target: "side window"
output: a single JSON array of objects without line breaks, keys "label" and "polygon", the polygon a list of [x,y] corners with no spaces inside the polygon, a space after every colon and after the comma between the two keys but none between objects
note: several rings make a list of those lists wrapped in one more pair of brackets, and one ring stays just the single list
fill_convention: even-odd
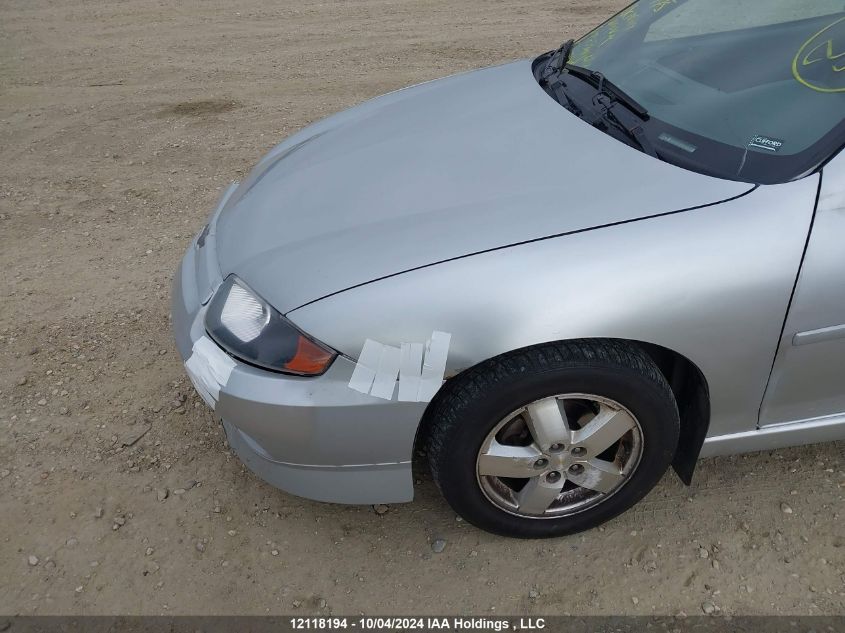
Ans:
[{"label": "side window", "polygon": [[[666,40],[763,26],[834,14],[845,11],[845,0],[815,0],[811,3],[799,3],[794,0],[766,0],[758,11],[750,12],[747,4],[733,0],[690,0],[671,11],[674,0],[661,0],[661,4],[666,4],[665,15],[653,22],[646,34],[645,41]],[[661,5],[654,5],[654,10]]]}]

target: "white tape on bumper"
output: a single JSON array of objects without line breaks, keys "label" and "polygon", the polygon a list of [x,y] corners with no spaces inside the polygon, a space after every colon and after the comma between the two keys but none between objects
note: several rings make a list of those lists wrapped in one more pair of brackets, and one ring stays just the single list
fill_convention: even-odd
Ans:
[{"label": "white tape on bumper", "polygon": [[204,335],[194,343],[191,355],[185,363],[186,370],[196,390],[207,404],[214,409],[219,398],[220,389],[226,386],[231,373],[235,366],[235,362],[213,342]]}]

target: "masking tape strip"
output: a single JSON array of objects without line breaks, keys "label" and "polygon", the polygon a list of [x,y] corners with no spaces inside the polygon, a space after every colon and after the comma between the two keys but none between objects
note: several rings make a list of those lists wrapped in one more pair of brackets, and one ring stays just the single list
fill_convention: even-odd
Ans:
[{"label": "masking tape strip", "polygon": [[399,384],[398,401],[409,402],[423,402],[430,401],[440,388],[443,382],[451,337],[448,333],[435,331],[425,346],[420,343],[402,343],[400,347],[385,345],[370,339],[366,339],[348,385],[353,390],[387,400],[392,400],[398,374]]},{"label": "masking tape strip", "polygon": [[391,400],[396,386],[396,382],[400,369],[400,359],[401,353],[400,348],[384,345],[382,351],[377,372],[375,376],[370,394],[376,397]]},{"label": "masking tape strip", "polygon": [[451,337],[450,333],[435,331],[430,339],[423,363],[422,371],[417,400],[421,402],[427,402],[431,400],[440,388],[443,382]]},{"label": "masking tape strip", "polygon": [[399,372],[399,380],[398,401],[407,402],[413,402],[417,401],[420,382],[423,354],[423,343],[401,343],[401,356]]},{"label": "masking tape strip", "polygon": [[218,400],[220,389],[226,385],[236,363],[213,342],[203,335],[194,343],[191,355],[185,363],[186,371],[199,394],[210,407],[215,408]]},{"label": "masking tape strip", "polygon": [[383,345],[368,338],[365,342],[349,383],[350,388],[361,393],[367,394],[370,390],[377,372]]}]

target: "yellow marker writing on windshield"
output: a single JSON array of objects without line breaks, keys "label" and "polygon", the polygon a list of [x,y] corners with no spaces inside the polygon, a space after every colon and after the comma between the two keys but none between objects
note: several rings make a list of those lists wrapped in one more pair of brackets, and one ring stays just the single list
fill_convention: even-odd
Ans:
[{"label": "yellow marker writing on windshield", "polygon": [[[803,85],[819,92],[828,93],[840,93],[845,92],[845,16],[830,24],[807,40],[798,51],[792,62],[793,77]],[[834,86],[819,85],[809,78],[806,71],[810,68],[832,71]],[[842,85],[836,87],[837,82]]]}]

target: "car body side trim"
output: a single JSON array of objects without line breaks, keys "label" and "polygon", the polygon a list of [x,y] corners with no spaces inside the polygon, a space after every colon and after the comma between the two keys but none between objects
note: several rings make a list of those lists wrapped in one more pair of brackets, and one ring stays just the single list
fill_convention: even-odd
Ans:
[{"label": "car body side trim", "polygon": [[716,436],[706,439],[699,457],[709,457],[775,449],[830,441],[845,440],[845,412],[838,414],[768,426],[757,430]]},{"label": "car body side trim", "polygon": [[841,338],[845,338],[845,324],[838,325],[801,332],[795,334],[792,341],[792,346],[798,346],[811,344],[825,341],[829,341]]}]

